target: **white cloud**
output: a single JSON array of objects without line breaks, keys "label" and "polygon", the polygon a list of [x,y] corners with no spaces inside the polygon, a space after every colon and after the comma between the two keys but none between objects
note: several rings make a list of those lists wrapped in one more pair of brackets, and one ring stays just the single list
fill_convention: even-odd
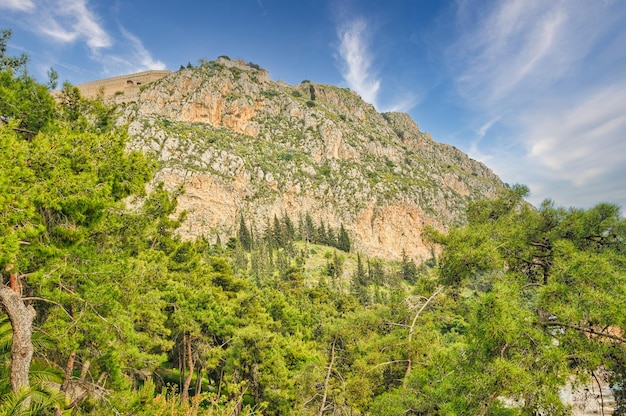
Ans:
[{"label": "white cloud", "polygon": [[[0,7],[11,8],[21,19],[25,28],[40,35],[45,42],[53,42],[60,45],[75,44],[84,44],[89,51],[88,57],[102,65],[102,76],[115,75],[152,69],[165,69],[165,64],[158,60],[154,59],[138,37],[121,27],[118,33],[108,31],[105,27],[103,20],[94,10],[88,0],[38,0],[37,7],[29,0],[0,0]],[[49,66],[64,66],[63,62],[50,62]],[[124,42],[115,42],[116,37],[124,38]]]},{"label": "white cloud", "polygon": [[[373,105],[377,110],[385,112],[395,111],[406,112],[410,110],[419,102],[420,98],[417,94],[402,87],[389,85],[382,91],[382,79],[373,67],[375,57],[371,50],[371,40],[375,30],[369,22],[364,19],[353,19],[345,22],[338,28],[339,43],[338,48],[338,56],[341,61],[341,72],[345,82],[367,102]],[[382,100],[380,92],[384,92]]]},{"label": "white cloud", "polygon": [[394,101],[390,104],[386,105],[381,105],[380,111],[385,112],[407,112],[415,107],[415,106],[419,100],[417,96],[409,92],[405,92],[403,96],[394,97]]},{"label": "white cloud", "polygon": [[27,12],[31,11],[35,9],[35,5],[32,0],[0,0],[0,9],[2,8],[11,10]]},{"label": "white cloud", "polygon": [[58,0],[59,19],[64,19],[67,26],[75,33],[77,37],[84,39],[89,48],[93,50],[112,46],[112,40],[109,34],[103,28],[97,18],[87,7],[87,0]]},{"label": "white cloud", "polygon": [[623,110],[626,106],[626,82],[622,85],[615,85],[585,96],[580,103],[576,102],[569,106],[564,105],[560,110],[549,113],[527,115],[528,135],[525,140],[528,145],[530,157],[535,158],[563,179],[567,179],[577,186],[584,186],[601,176],[619,169],[626,161],[626,115]]},{"label": "white cloud", "polygon": [[577,42],[577,50],[573,50],[568,47],[561,49],[568,38],[568,9],[559,1],[550,2],[527,0],[514,0],[498,3],[484,15],[480,13],[482,4],[474,6],[478,14],[475,21],[463,23],[461,39],[448,51],[451,59],[455,61],[456,81],[460,91],[466,98],[478,98],[487,105],[496,104],[530,88],[537,88],[544,84],[560,77],[579,57],[589,46],[586,41]]},{"label": "white cloud", "polygon": [[19,15],[22,27],[40,35],[46,39],[63,44],[74,43],[82,40],[94,54],[100,49],[110,47],[113,43],[112,38],[103,27],[96,15],[89,9],[87,0],[42,0],[36,4],[31,0],[0,0],[0,7],[8,8],[14,12],[22,12],[26,14]]},{"label": "white cloud", "polygon": [[377,103],[377,98],[380,87],[380,81],[372,72],[372,58],[369,49],[369,45],[367,35],[367,22],[361,19],[357,19],[349,22],[339,28],[338,34],[340,42],[338,52],[343,64],[342,75],[349,86],[361,95],[364,100],[372,104],[376,107]]},{"label": "white cloud", "polygon": [[490,119],[490,120],[483,124],[481,126],[478,130],[477,133],[478,138],[480,139],[484,138],[487,133],[492,126],[500,120],[500,117],[495,117]]},{"label": "white cloud", "polygon": [[[626,193],[623,183],[626,161],[626,69],[623,65],[626,55],[623,44],[614,39],[626,39],[626,30],[622,23],[626,15],[626,5],[622,2],[589,2],[574,0],[516,0],[486,3],[481,0],[468,0],[458,4],[458,40],[446,52],[460,98],[482,119],[497,120],[500,134],[504,125],[510,135],[508,144],[498,144],[491,133],[493,121],[486,122],[475,132],[483,150],[472,149],[485,157],[497,173],[540,190],[537,198],[551,197],[569,204],[592,204],[591,197],[626,205]],[[525,149],[525,153],[510,153],[511,148]]]},{"label": "white cloud", "polygon": [[105,67],[105,72],[110,73],[129,73],[155,69],[165,69],[166,67],[162,61],[154,59],[150,53],[144,46],[139,38],[123,28],[120,28],[121,33],[129,46],[128,50],[120,51],[122,54],[110,54],[102,57],[101,61]]}]

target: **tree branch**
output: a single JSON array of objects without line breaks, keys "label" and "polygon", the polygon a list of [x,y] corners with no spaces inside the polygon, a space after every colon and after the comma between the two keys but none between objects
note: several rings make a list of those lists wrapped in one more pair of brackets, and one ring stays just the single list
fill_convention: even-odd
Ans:
[{"label": "tree branch", "polygon": [[[415,315],[409,330],[408,339],[407,345],[410,346],[416,323],[419,316],[425,309],[428,305],[444,288],[443,286],[440,286],[426,301],[417,312]],[[412,365],[412,361],[410,355],[407,361],[408,362],[403,384],[406,386],[406,384],[410,375]]]},{"label": "tree branch", "polygon": [[626,343],[626,338],[620,337],[620,336],[601,331],[598,331],[592,328],[586,327],[554,321],[547,322],[541,322],[540,324],[545,327],[555,326],[559,327],[572,329],[601,337],[612,339],[618,341],[622,343]]},{"label": "tree branch", "polygon": [[53,304],[59,307],[67,315],[73,320],[74,319],[72,315],[59,303],[58,302],[43,298],[39,297],[23,297],[22,300],[27,301],[33,300],[42,301],[48,303]]},{"label": "tree branch", "polygon": [[324,384],[324,389],[321,403],[319,411],[317,416],[322,416],[326,408],[326,402],[328,393],[328,389],[334,363],[335,359],[335,349],[337,338],[335,337],[332,343],[331,348],[331,354],[330,361],[328,366]]}]

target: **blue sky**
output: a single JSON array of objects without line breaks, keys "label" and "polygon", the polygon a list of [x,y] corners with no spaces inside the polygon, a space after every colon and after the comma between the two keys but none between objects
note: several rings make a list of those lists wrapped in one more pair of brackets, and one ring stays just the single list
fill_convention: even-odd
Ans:
[{"label": "blue sky", "polygon": [[171,69],[224,55],[253,62],[269,70],[271,78],[294,84],[306,80],[352,88],[380,111],[405,111],[438,142],[449,143],[488,165],[506,182],[528,184],[533,204],[550,197],[557,205],[587,207],[602,201],[626,205],[626,0],[385,0],[227,0],[166,2],[158,0],[0,0],[0,27],[14,30],[8,53],[30,55],[29,72],[43,82],[50,66],[72,84],[149,69]]}]

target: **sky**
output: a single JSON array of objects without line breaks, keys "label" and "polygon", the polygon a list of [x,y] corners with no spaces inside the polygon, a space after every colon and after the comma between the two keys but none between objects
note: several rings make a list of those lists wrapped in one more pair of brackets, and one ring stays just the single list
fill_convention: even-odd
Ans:
[{"label": "sky", "polygon": [[205,0],[0,0],[0,27],[13,30],[8,55],[28,54],[30,75],[46,83],[48,69],[55,68],[61,80],[74,84],[151,69],[171,69],[224,55],[257,64],[269,71],[271,79],[298,85],[303,79],[350,88],[380,111],[405,111],[436,141],[453,145],[488,166],[508,184],[526,184],[530,189],[529,201],[536,205],[549,198],[558,206],[587,208],[604,201],[626,208],[626,0]]}]

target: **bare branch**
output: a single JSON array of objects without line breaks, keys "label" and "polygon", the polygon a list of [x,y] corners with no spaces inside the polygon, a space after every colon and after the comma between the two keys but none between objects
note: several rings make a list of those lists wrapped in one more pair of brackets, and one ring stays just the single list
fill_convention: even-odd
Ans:
[{"label": "bare branch", "polygon": [[607,332],[598,331],[592,328],[586,327],[554,321],[550,321],[548,322],[541,322],[540,324],[545,327],[555,326],[559,327],[572,329],[601,337],[612,339],[618,341],[622,343],[626,343],[626,338],[621,337]]},{"label": "bare branch", "polygon": [[[410,346],[416,323],[418,318],[432,300],[440,293],[441,293],[444,288],[443,286],[440,286],[426,301],[418,311],[415,315],[409,330],[408,339],[408,345]],[[412,361],[410,355],[407,361],[408,362],[403,384],[406,386],[406,384],[410,375],[411,370],[412,366]]]},{"label": "bare branch", "polygon": [[47,303],[53,304],[57,306],[67,315],[73,320],[74,319],[70,313],[59,303],[48,299],[37,297],[23,297],[22,299],[25,301],[33,300],[46,302]]}]

